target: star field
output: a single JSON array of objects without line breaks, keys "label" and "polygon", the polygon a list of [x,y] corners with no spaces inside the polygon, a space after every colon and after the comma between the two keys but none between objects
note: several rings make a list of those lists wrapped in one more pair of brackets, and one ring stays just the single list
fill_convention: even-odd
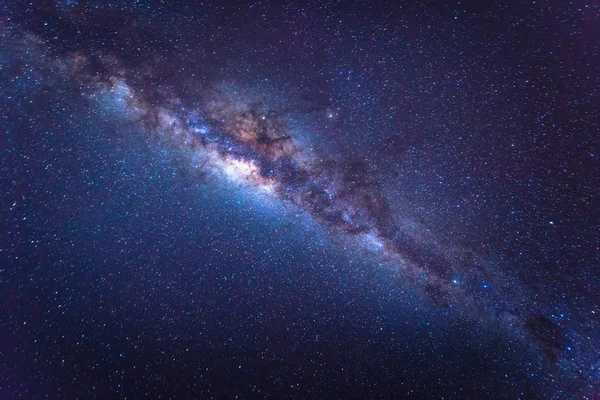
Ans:
[{"label": "star field", "polygon": [[600,338],[600,217],[600,91],[600,11],[597,4],[549,2],[531,4],[311,2],[54,1],[0,4],[0,79],[2,223],[0,249],[0,395],[7,398],[577,398],[593,399],[599,396]]}]

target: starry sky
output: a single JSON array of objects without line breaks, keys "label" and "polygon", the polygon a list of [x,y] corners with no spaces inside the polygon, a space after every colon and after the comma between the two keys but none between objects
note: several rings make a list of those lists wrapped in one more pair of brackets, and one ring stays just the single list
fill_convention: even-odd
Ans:
[{"label": "starry sky", "polygon": [[589,1],[487,2],[243,1],[89,0],[1,1],[0,7],[0,398],[102,399],[107,398],[262,398],[600,399],[600,4]]}]

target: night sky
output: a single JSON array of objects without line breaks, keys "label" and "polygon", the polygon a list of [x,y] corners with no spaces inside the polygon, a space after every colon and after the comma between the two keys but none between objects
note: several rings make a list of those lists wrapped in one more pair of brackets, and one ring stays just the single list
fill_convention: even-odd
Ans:
[{"label": "night sky", "polygon": [[481,2],[257,1],[76,0],[6,1],[0,2],[0,399],[373,398],[456,399],[600,399],[600,4],[592,1]]}]

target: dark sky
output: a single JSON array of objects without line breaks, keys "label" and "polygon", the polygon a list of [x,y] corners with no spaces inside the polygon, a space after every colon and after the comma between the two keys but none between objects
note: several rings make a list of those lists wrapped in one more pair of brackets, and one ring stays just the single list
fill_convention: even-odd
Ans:
[{"label": "dark sky", "polygon": [[0,3],[0,228],[0,398],[457,398],[595,398],[599,397],[600,283],[600,6],[591,2],[386,2],[332,1],[279,2],[56,1]]}]

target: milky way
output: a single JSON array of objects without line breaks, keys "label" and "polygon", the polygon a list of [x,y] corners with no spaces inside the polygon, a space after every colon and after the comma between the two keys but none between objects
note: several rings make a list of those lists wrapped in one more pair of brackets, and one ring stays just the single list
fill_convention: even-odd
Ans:
[{"label": "milky way", "polygon": [[[139,373],[140,390],[158,397],[184,386],[175,396],[245,395],[318,397],[356,396],[396,398],[397,393],[430,395],[428,381],[439,381],[440,397],[542,398],[598,395],[598,225],[597,102],[588,32],[598,13],[585,6],[576,38],[562,26],[573,59],[570,65],[556,41],[544,41],[536,18],[563,21],[573,10],[531,11],[532,19],[523,24],[525,12],[474,9],[466,23],[461,12],[409,6],[405,23],[387,17],[388,11],[331,4],[281,8],[265,4],[169,7],[158,1],[83,5],[76,1],[52,1],[36,10],[24,5],[2,6],[0,68],[4,132],[1,186],[7,190],[5,235],[0,250],[10,270],[3,309],[0,353],[14,355],[4,365],[8,379],[0,385],[14,395],[59,393],[65,385],[53,368],[77,365],[68,373],[83,386],[67,394],[95,393],[106,368],[120,371],[109,392],[122,397],[127,375]],[[187,370],[186,382],[198,382],[202,390],[164,372],[167,360],[174,370]],[[69,350],[85,343],[94,336],[90,359]],[[291,282],[309,257],[308,277]],[[577,88],[563,88],[565,77],[579,76]],[[54,356],[39,356],[41,343],[55,352]],[[537,38],[540,46],[533,48],[522,28]],[[334,395],[322,388],[348,386]],[[153,232],[166,232],[167,239],[152,238]],[[260,239],[274,225],[273,238]],[[256,211],[252,203],[272,211]]]},{"label": "milky way", "polygon": [[[474,314],[482,312],[507,324],[506,329],[533,340],[549,358],[555,361],[571,346],[563,330],[540,312],[535,312],[535,302],[520,283],[505,276],[492,261],[478,258],[467,248],[462,248],[427,234],[426,226],[410,231],[402,229],[402,216],[394,212],[375,177],[371,176],[364,161],[352,159],[328,160],[326,155],[307,151],[296,143],[284,115],[258,100],[216,87],[200,93],[192,99],[194,105],[188,106],[172,90],[162,90],[143,80],[139,83],[145,89],[138,91],[128,84],[123,72],[120,77],[110,69],[118,68],[118,61],[111,59],[113,65],[97,65],[98,71],[93,71],[88,60],[79,54],[58,62],[65,65],[76,85],[83,85],[84,93],[99,106],[108,101],[116,105],[127,119],[143,126],[149,133],[166,140],[161,144],[184,154],[189,168],[195,169],[197,173],[217,175],[271,198],[288,203],[306,212],[321,225],[358,248],[362,248],[404,279],[411,279],[423,293],[440,306],[448,307],[455,303],[462,307],[471,307]],[[481,299],[465,282],[494,287],[502,296]],[[143,92],[159,93],[151,100],[144,98]],[[508,298],[501,289],[509,291],[514,295]]]}]

